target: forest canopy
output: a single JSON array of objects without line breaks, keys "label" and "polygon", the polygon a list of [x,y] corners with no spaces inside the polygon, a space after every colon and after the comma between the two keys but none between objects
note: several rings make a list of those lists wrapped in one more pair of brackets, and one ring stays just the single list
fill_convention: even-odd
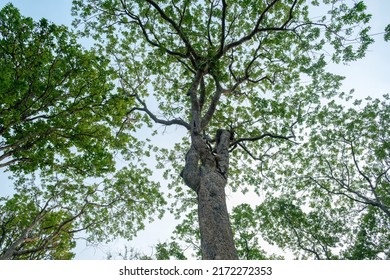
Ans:
[{"label": "forest canopy", "polygon": [[[327,71],[330,64],[351,63],[364,57],[374,40],[370,33],[370,16],[363,1],[278,1],[233,1],[73,0],[74,31],[43,19],[37,22],[23,16],[10,4],[1,9],[0,152],[0,165],[14,174],[16,195],[2,199],[0,205],[3,216],[0,235],[0,257],[5,258],[71,258],[75,235],[82,231],[91,242],[104,242],[119,237],[131,239],[147,222],[169,210],[180,221],[170,240],[157,245],[155,258],[250,259],[283,258],[266,252],[262,244],[273,245],[303,259],[388,259],[390,255],[390,197],[389,96],[361,100],[340,90],[344,77]],[[168,139],[163,130],[174,127],[184,137],[168,148],[156,141]],[[226,190],[233,195],[239,192],[246,194],[247,201],[228,212]],[[77,42],[81,37],[93,41],[93,47],[87,49]],[[164,181],[158,182],[153,174],[162,169]],[[384,34],[387,40],[389,30],[386,26]],[[183,248],[191,248],[189,255]]]}]

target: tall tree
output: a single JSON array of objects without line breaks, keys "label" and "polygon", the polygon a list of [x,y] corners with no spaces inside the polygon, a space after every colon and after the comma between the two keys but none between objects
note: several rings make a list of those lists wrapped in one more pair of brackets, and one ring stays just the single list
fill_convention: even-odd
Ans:
[{"label": "tall tree", "polygon": [[[9,170],[13,175],[15,196],[11,198],[1,198],[0,206],[1,210],[0,253],[2,258],[70,258],[76,232],[83,231],[87,233],[87,238],[92,241],[109,240],[118,236],[130,238],[143,227],[146,219],[162,213],[161,207],[166,203],[159,191],[159,184],[150,180],[151,171],[144,165],[135,165],[136,161],[144,155],[142,145],[131,135],[135,125],[124,115],[134,104],[131,98],[114,90],[116,75],[109,66],[110,61],[95,49],[85,50],[77,42],[77,37],[64,26],[58,26],[43,19],[38,22],[23,16],[9,3],[0,12],[0,168]],[[117,164],[117,160],[122,160],[122,165]],[[55,251],[62,246],[64,251]]]},{"label": "tall tree", "polygon": [[[253,1],[201,0],[197,1],[111,0],[73,0],[73,12],[78,18],[74,24],[84,24],[84,35],[93,35],[117,63],[117,72],[122,82],[122,89],[136,105],[126,113],[129,117],[138,119],[143,115],[148,117],[147,123],[153,122],[160,125],[181,127],[189,134],[168,157],[176,171],[175,178],[179,173],[196,198],[200,228],[202,259],[237,259],[226,203],[225,190],[229,180],[232,189],[251,187],[255,188],[262,166],[255,167],[256,162],[273,155],[282,145],[293,145],[296,138],[296,128],[301,124],[310,105],[319,102],[320,98],[334,96],[342,78],[324,71],[328,58],[336,62],[351,61],[362,57],[371,40],[368,35],[369,29],[366,25],[371,17],[365,13],[364,2],[330,1],[311,1],[293,0]],[[176,183],[175,193],[186,204],[184,191]],[[319,6],[322,12],[319,16],[315,12]]]}]

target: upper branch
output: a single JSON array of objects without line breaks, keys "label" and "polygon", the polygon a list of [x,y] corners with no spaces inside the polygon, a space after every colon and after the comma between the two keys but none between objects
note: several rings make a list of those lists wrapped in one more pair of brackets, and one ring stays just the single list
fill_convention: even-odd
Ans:
[{"label": "upper branch", "polygon": [[207,38],[210,46],[212,47],[213,45],[211,33],[211,26],[213,13],[215,6],[212,0],[210,3],[210,12],[208,17],[207,28]]},{"label": "upper branch", "polygon": [[[131,94],[131,96],[136,98],[136,100],[143,106],[141,107],[135,107],[130,110],[127,114],[128,115],[135,111],[142,111],[146,113],[155,123],[157,123],[169,126],[170,125],[180,125],[184,127],[190,131],[191,127],[188,123],[181,119],[164,120],[159,118],[153,113],[150,111],[146,104],[140,97],[137,92],[137,87],[138,87],[143,83],[141,82],[138,83],[140,84],[135,87],[127,81],[121,73],[119,70],[119,75],[121,79],[121,83],[124,83],[132,90],[133,94]],[[123,91],[124,89],[125,91],[125,86],[122,84]]]},{"label": "upper branch", "polygon": [[146,25],[141,21],[140,17],[129,11],[127,7],[127,5],[124,0],[120,0],[123,8],[126,15],[132,19],[134,24],[138,25],[141,29],[143,35],[145,39],[151,46],[156,47],[162,49],[168,53],[170,55],[171,55],[183,58],[187,58],[189,57],[189,53],[183,53],[169,49],[161,44],[160,42],[156,41],[155,41],[149,36]]},{"label": "upper branch", "polygon": [[197,58],[198,56],[192,46],[190,42],[183,32],[179,25],[162,10],[162,9],[155,1],[151,0],[146,0],[146,2],[147,2],[153,6],[163,19],[169,23],[177,33],[185,45],[190,54],[192,54],[194,58]]},{"label": "upper branch", "polygon": [[201,123],[201,128],[204,129],[208,125],[212,118],[216,110],[216,108],[219,102],[223,90],[222,86],[221,86],[217,76],[213,75],[212,75],[216,85],[216,90],[213,96],[207,111],[202,118]]},{"label": "upper branch", "polygon": [[219,50],[217,57],[218,58],[222,57],[227,51],[242,44],[247,41],[251,40],[256,34],[262,31],[270,30],[274,30],[274,29],[278,30],[283,29],[284,31],[284,28],[273,28],[259,29],[259,27],[261,23],[264,19],[266,14],[279,0],[273,0],[264,10],[259,17],[253,29],[248,35],[244,36],[236,41],[229,43]]},{"label": "upper branch", "polygon": [[361,169],[359,166],[358,162],[356,158],[354,145],[353,144],[351,140],[350,142],[351,152],[354,164],[359,174],[366,180],[369,185],[371,190],[375,193],[375,188],[370,179]]},{"label": "upper branch", "polygon": [[298,1],[299,0],[295,0],[291,7],[289,12],[289,16],[287,20],[285,22],[281,27],[283,30],[286,27],[293,18],[293,11]]},{"label": "upper branch", "polygon": [[202,79],[203,75],[202,71],[198,71],[195,76],[194,80],[191,85],[187,92],[187,96],[190,96],[191,100],[191,105],[193,114],[193,120],[190,124],[180,118],[168,120],[160,119],[155,114],[151,112],[144,101],[140,97],[137,93],[135,89],[124,78],[123,81],[135,92],[131,96],[135,97],[138,103],[142,104],[142,107],[135,107],[131,109],[128,113],[129,114],[134,111],[142,111],[146,113],[155,123],[157,123],[169,126],[170,125],[179,125],[185,127],[187,130],[200,132],[200,107],[199,100],[197,95],[197,91]]},{"label": "upper branch", "polygon": [[187,7],[188,6],[184,5],[183,10],[179,10],[181,9],[176,5],[174,1],[171,1],[172,4],[176,10],[180,15],[180,20],[178,24],[178,26],[180,29],[184,18],[184,17]]},{"label": "upper branch", "polygon": [[148,109],[145,103],[143,103],[143,106],[145,106],[141,108],[137,107],[132,109],[145,112],[155,123],[157,123],[169,126],[172,125],[179,125],[184,127],[189,130],[191,129],[191,127],[188,123],[181,119],[175,119],[167,120],[161,119],[159,118]]},{"label": "upper branch", "polygon": [[234,48],[250,40],[257,34],[261,32],[272,31],[294,31],[294,29],[287,29],[288,24],[290,23],[293,18],[293,13],[294,9],[298,2],[298,0],[294,1],[290,8],[288,17],[281,26],[277,27],[271,27],[259,28],[266,15],[269,11],[279,0],[274,0],[270,3],[269,3],[259,17],[254,27],[250,33],[245,36],[241,37],[241,38],[226,45],[225,44],[226,35],[225,34],[225,28],[226,9],[227,7],[225,1],[223,1],[222,16],[222,27],[220,48],[218,53],[216,57],[219,58],[226,54],[229,50]]},{"label": "upper branch", "polygon": [[223,50],[224,48],[225,41],[226,25],[226,15],[227,5],[226,0],[223,0],[222,3],[222,9],[221,26],[221,31],[220,46],[220,50]]},{"label": "upper branch", "polygon": [[[260,157],[255,156],[244,144],[240,143],[237,144],[253,159],[257,161],[259,161],[263,162],[263,157],[260,156]],[[265,154],[268,152],[267,150]]]}]

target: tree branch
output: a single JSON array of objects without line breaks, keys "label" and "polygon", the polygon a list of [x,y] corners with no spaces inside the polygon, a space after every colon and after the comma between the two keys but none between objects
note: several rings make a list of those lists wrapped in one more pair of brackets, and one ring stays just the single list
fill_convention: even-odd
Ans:
[{"label": "tree branch", "polygon": [[8,161],[4,163],[2,163],[0,164],[0,168],[2,168],[10,165],[16,162],[22,160],[20,159],[13,159]]},{"label": "tree branch", "polygon": [[296,137],[294,136],[287,136],[275,135],[270,133],[266,133],[261,135],[252,137],[246,137],[240,138],[234,141],[229,145],[232,146],[233,146],[245,141],[250,142],[254,142],[263,139],[267,137],[275,139],[289,140],[288,141],[295,143],[297,143],[291,140],[292,139]]},{"label": "tree branch", "polygon": [[15,255],[17,255],[18,250],[16,249],[24,243],[28,235],[37,225],[44,217],[46,212],[46,207],[47,209],[48,205],[51,200],[51,197],[46,203],[42,210],[40,211],[29,226],[23,230],[19,237],[9,246],[6,250],[3,255],[0,256],[0,260],[5,260],[10,259]]},{"label": "tree branch", "polygon": [[289,16],[287,20],[285,22],[281,27],[283,30],[286,27],[293,18],[293,11],[298,1],[299,0],[295,0],[291,7],[289,12]]},{"label": "tree branch", "polygon": [[264,31],[269,31],[274,30],[279,31],[283,30],[284,32],[284,29],[280,28],[273,28],[259,29],[259,27],[262,21],[263,21],[266,14],[279,0],[273,0],[264,10],[259,17],[253,30],[247,35],[241,38],[240,39],[229,44],[220,49],[217,55],[217,59],[223,56],[227,51],[242,44],[247,41],[251,40],[257,33]]},{"label": "tree branch", "polygon": [[[304,245],[302,241],[302,234],[299,233],[294,225],[293,221],[291,221],[291,220],[286,213],[284,213],[284,217],[285,217],[293,232],[297,239],[298,247],[305,251],[306,251],[313,254],[319,260],[321,260],[321,258],[319,254],[314,248],[312,249],[309,248],[305,246]],[[302,227],[301,230],[303,230]]]},{"label": "tree branch", "polygon": [[142,111],[144,112],[156,123],[168,126],[175,125],[179,125],[184,127],[188,130],[192,129],[191,128],[191,127],[188,123],[181,119],[164,120],[159,118],[149,110],[145,104],[146,103],[143,103],[144,107],[140,108],[133,108],[132,110]]},{"label": "tree branch", "polygon": [[356,168],[359,173],[368,183],[372,191],[374,191],[374,187],[369,177],[365,174],[364,174],[360,168],[356,158],[354,145],[353,145],[352,141],[350,141],[351,153],[353,158],[354,164]]},{"label": "tree branch", "polygon": [[[184,127],[188,130],[192,129],[191,128],[190,124],[181,119],[164,120],[159,118],[153,113],[149,110],[146,104],[139,96],[137,92],[137,88],[143,83],[143,81],[139,82],[139,83],[134,89],[134,86],[125,79],[122,74],[118,70],[121,81],[121,82],[125,83],[132,91],[134,93],[129,96],[135,97],[138,102],[143,106],[141,107],[135,107],[130,110],[127,114],[128,115],[132,113],[130,112],[137,111],[142,111],[146,113],[155,123],[157,123],[169,126],[172,125],[179,125]],[[125,92],[126,90],[123,84],[122,88]]]},{"label": "tree branch", "polygon": [[188,39],[182,31],[180,27],[181,26],[178,26],[174,20],[169,17],[155,1],[151,0],[144,0],[147,2],[152,5],[155,9],[165,21],[166,21],[172,26],[179,36],[185,45],[187,49],[192,55],[195,59],[199,57],[198,56]]},{"label": "tree branch", "polygon": [[213,11],[215,7],[214,3],[212,2],[214,1],[210,1],[210,11],[207,24],[207,38],[210,46],[213,47],[213,44],[211,36],[211,31],[210,31],[212,19]]},{"label": "tree branch", "polygon": [[221,31],[220,46],[220,50],[223,50],[224,48],[225,42],[226,36],[225,38],[226,28],[226,17],[227,5],[226,0],[222,0],[222,8],[221,25]]},{"label": "tree branch", "polygon": [[215,112],[223,90],[222,86],[221,86],[217,76],[213,75],[212,76],[215,82],[216,88],[216,90],[212,98],[209,106],[207,111],[202,118],[201,123],[201,128],[202,130],[207,127],[207,126],[211,120]]},{"label": "tree branch", "polygon": [[124,0],[120,0],[125,14],[133,20],[133,23],[137,24],[140,27],[145,39],[151,46],[156,47],[163,50],[169,54],[175,56],[183,58],[189,58],[189,54],[187,53],[182,53],[172,50],[168,49],[160,43],[152,40],[149,35],[145,24],[141,21],[140,17],[134,14],[128,10],[127,5]]}]

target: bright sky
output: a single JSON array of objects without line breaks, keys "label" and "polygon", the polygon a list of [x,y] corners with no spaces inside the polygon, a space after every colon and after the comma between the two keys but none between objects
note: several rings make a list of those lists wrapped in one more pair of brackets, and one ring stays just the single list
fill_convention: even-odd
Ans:
[{"label": "bright sky", "polygon": [[[343,90],[347,92],[354,87],[355,95],[363,98],[368,96],[379,97],[386,93],[390,93],[389,63],[390,61],[390,42],[386,43],[383,39],[383,34],[373,36],[376,42],[371,46],[365,58],[359,61],[344,65],[329,66],[329,69],[334,73],[346,76],[344,84]],[[44,17],[57,24],[62,24],[69,25],[72,20],[70,13],[71,4],[72,0],[0,0],[0,9],[7,3],[10,2],[19,9],[24,16],[29,16],[37,20]],[[149,251],[150,247],[160,241],[163,242],[169,238],[169,235],[174,226],[172,219],[168,217],[167,219],[157,222],[147,227],[145,231],[139,233],[137,238],[131,242],[126,244],[142,250]],[[382,33],[386,25],[390,24],[390,19],[388,14],[390,10],[390,1],[378,0],[365,1],[369,12],[373,15],[372,20],[372,29],[371,34],[375,34]],[[104,246],[99,248],[85,249],[85,244],[79,244],[75,258],[80,259],[100,259],[104,258],[109,246]],[[0,195],[4,195],[8,192],[6,187],[10,184],[4,171],[0,169]],[[118,242],[115,244],[109,245],[117,248],[111,250],[114,251],[123,249],[123,243]],[[170,142],[171,137],[167,138]]]}]

